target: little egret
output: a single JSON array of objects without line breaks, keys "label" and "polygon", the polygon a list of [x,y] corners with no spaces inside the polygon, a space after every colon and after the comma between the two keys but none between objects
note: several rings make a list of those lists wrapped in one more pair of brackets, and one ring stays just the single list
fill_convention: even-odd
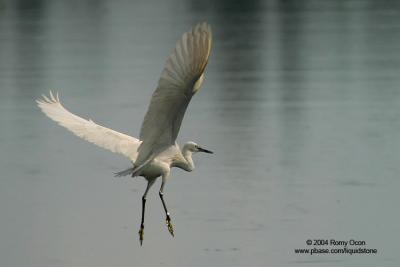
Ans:
[{"label": "little egret", "polygon": [[177,167],[189,172],[194,169],[192,154],[197,152],[214,153],[193,142],[186,142],[181,150],[176,141],[177,136],[187,107],[192,97],[200,88],[204,79],[204,72],[210,55],[212,43],[212,35],[210,26],[205,22],[197,25],[183,35],[177,43],[173,52],[168,58],[155,91],[152,96],[149,107],[142,123],[139,139],[127,135],[99,125],[91,120],[84,119],[70,112],[62,106],[58,94],[54,95],[50,90],[50,98],[44,95],[37,103],[41,110],[50,118],[76,135],[92,143],[116,153],[122,154],[130,159],[133,166],[126,170],[116,173],[116,176],[123,176],[127,175],[144,177],[147,181],[147,186],[142,198],[142,211],[139,235],[140,244],[143,244],[145,207],[147,193],[158,177],[162,176],[162,181],[159,194],[166,216],[166,223],[169,231],[174,237],[174,231],[169,213],[163,197],[164,187],[169,176],[171,167]]}]

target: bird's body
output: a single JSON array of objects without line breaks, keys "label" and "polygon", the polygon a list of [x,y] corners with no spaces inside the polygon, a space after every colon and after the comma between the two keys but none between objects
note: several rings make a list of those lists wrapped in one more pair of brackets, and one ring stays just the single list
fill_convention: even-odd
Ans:
[{"label": "bird's body", "polygon": [[[192,157],[193,152],[199,152],[194,150],[196,143],[188,142],[181,150],[178,144],[176,143],[173,145],[166,147],[159,152],[156,157],[149,162],[145,167],[135,174],[133,172],[135,168],[130,168],[126,170],[116,174],[116,176],[124,176],[130,174],[133,176],[142,176],[148,180],[164,175],[169,172],[172,167],[176,167],[184,170],[190,172],[194,170],[194,163]],[[204,149],[203,148],[202,152],[210,152]]]},{"label": "bird's body", "polygon": [[177,144],[167,147],[157,155],[157,157],[152,160],[138,173],[138,176],[142,176],[148,180],[154,179],[161,176],[169,174],[171,167],[177,167],[183,169],[187,171],[191,171],[193,169],[186,159],[184,157]]},{"label": "bird's body", "polygon": [[204,80],[204,72],[211,50],[212,39],[210,26],[204,23],[196,25],[191,31],[186,32],[178,42],[173,53],[168,58],[157,87],[151,99],[149,107],[142,124],[139,139],[130,136],[99,125],[90,120],[84,119],[70,112],[62,106],[58,96],[50,92],[50,99],[46,96],[37,101],[38,105],[47,116],[76,135],[88,141],[113,152],[121,154],[129,158],[134,166],[126,170],[116,173],[116,176],[143,176],[148,182],[146,190],[142,198],[142,220],[139,233],[141,245],[143,240],[144,226],[144,215],[147,192],[158,177],[162,177],[162,182],[159,194],[167,217],[166,221],[170,234],[174,234],[169,213],[164,202],[163,193],[165,183],[170,174],[172,167],[177,167],[189,172],[194,169],[192,154],[198,152],[213,153],[210,151],[202,148],[193,142],[187,142],[181,150],[176,141],[185,112],[192,97],[200,88]]}]

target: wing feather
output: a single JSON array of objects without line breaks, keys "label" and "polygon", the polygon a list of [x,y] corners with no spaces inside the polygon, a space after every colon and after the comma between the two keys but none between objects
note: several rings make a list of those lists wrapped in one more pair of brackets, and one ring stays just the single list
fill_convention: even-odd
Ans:
[{"label": "wing feather", "polygon": [[50,98],[44,95],[43,98],[36,101],[40,109],[50,118],[73,133],[73,134],[101,147],[122,155],[126,156],[134,162],[137,156],[137,150],[140,144],[139,140],[133,137],[127,135],[102,126],[97,124],[91,120],[84,119],[70,112],[63,107],[59,99],[58,94],[55,97],[50,90]]},{"label": "wing feather", "polygon": [[168,58],[159,80],[158,86],[152,96],[148,110],[146,114],[141,128],[140,137],[142,143],[139,148],[139,153],[136,165],[143,163],[148,157],[161,147],[171,145],[175,143],[186,109],[193,95],[200,89],[204,76],[203,74],[208,61],[211,50],[212,40],[212,35],[210,26],[206,23],[202,23],[197,25],[191,30],[183,34],[182,38],[178,41],[173,52]]}]

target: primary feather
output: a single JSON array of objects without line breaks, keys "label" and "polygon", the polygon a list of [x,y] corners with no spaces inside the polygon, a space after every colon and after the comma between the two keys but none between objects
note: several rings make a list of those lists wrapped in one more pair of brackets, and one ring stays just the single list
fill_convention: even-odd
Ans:
[{"label": "primary feather", "polygon": [[146,114],[141,128],[140,137],[142,143],[139,148],[139,153],[135,165],[140,165],[157,152],[164,147],[174,145],[187,107],[193,95],[200,89],[204,76],[204,71],[208,61],[211,49],[212,41],[211,27],[206,23],[202,23],[197,25],[191,30],[183,34],[182,38],[178,41],[173,52],[168,58],[159,80],[158,86],[152,96],[148,110]]},{"label": "primary feather", "polygon": [[50,90],[50,98],[44,95],[42,99],[36,101],[38,105],[47,116],[76,135],[92,143],[116,153],[118,153],[127,157],[133,162],[135,162],[137,155],[137,150],[140,144],[139,140],[135,138],[94,123],[93,121],[84,119],[70,112],[63,107],[59,99],[58,94],[55,97]]}]

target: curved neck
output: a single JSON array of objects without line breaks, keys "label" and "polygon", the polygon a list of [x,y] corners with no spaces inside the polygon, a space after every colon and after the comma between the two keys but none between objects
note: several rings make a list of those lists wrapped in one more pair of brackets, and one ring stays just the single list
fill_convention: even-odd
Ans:
[{"label": "curved neck", "polygon": [[182,150],[182,154],[184,158],[185,159],[187,164],[182,165],[181,167],[185,170],[190,172],[191,171],[195,168],[194,163],[192,157],[192,152],[184,147]]}]

